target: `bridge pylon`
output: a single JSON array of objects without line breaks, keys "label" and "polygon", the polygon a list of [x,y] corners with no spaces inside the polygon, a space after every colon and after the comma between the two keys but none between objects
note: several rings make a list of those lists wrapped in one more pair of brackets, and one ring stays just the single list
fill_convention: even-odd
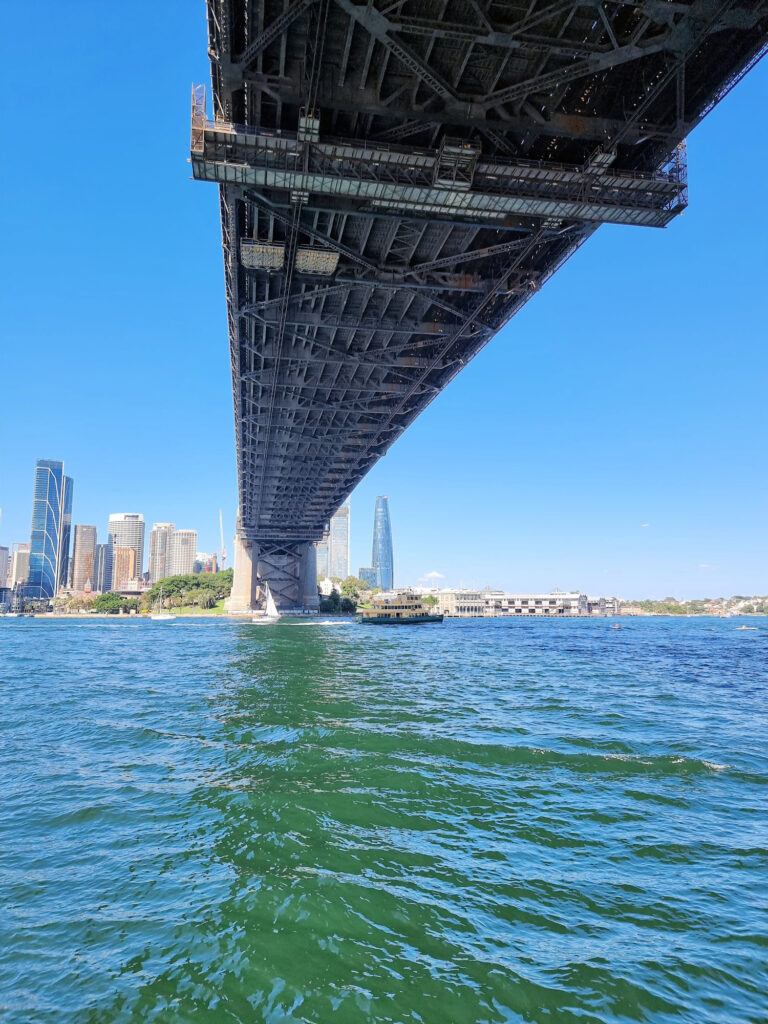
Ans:
[{"label": "bridge pylon", "polygon": [[267,583],[278,610],[284,613],[295,611],[317,612],[319,602],[317,583],[316,549],[311,541],[292,542],[249,539],[239,530],[235,539],[234,572],[233,585],[227,609],[231,614],[242,614],[265,609]]}]

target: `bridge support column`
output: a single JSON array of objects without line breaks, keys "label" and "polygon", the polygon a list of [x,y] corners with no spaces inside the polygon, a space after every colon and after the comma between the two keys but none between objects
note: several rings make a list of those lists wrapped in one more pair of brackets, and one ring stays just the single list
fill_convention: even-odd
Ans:
[{"label": "bridge support column", "polygon": [[257,542],[237,536],[235,540],[235,553],[233,586],[227,608],[231,614],[243,614],[264,608],[266,603],[266,585],[268,584],[278,610],[285,612],[301,609],[316,611],[319,605],[317,586],[316,551],[312,542],[289,544],[265,541]]},{"label": "bridge support column", "polygon": [[256,573],[259,549],[257,544],[238,535],[235,538],[234,566],[233,583],[230,597],[226,606],[228,612],[235,614],[252,611],[256,607],[257,587],[257,577]]}]

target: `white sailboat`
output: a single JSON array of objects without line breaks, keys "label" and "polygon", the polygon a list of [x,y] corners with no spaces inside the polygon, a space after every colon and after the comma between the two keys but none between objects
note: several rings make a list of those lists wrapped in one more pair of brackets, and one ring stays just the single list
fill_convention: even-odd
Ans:
[{"label": "white sailboat", "polygon": [[163,598],[161,585],[158,599],[153,608],[153,612],[150,617],[154,621],[168,622],[175,621],[176,616],[162,610],[162,606]]},{"label": "white sailboat", "polygon": [[253,617],[252,622],[259,624],[277,623],[281,617],[273,597],[268,583],[265,584],[266,598],[266,603],[264,612],[259,615]]}]

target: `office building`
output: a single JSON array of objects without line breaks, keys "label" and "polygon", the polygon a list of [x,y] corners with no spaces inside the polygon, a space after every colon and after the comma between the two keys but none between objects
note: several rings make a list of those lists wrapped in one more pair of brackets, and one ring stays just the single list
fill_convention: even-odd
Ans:
[{"label": "office building", "polygon": [[105,544],[97,544],[94,556],[94,567],[91,588],[95,593],[106,593],[112,590],[113,560],[113,550],[112,545],[109,541]]},{"label": "office building", "polygon": [[325,529],[321,540],[315,542],[317,571],[317,576],[318,580],[326,579],[329,575],[329,530]]},{"label": "office building", "polygon": [[28,581],[25,590],[26,596],[35,600],[51,600],[66,581],[68,568],[73,486],[72,478],[64,476],[62,461],[45,459],[36,461],[29,557]]},{"label": "office building", "polygon": [[377,571],[370,567],[361,567],[358,571],[358,578],[373,588],[377,588]]},{"label": "office building", "polygon": [[[136,513],[118,513],[109,515],[109,524],[108,528],[109,538],[112,544],[114,553],[120,548],[132,548],[136,556],[134,577],[140,580],[143,570],[143,560],[145,533],[145,526],[142,514]],[[117,584],[117,574],[114,578]],[[117,589],[116,585],[113,589]]]},{"label": "office building", "polygon": [[138,582],[136,570],[136,553],[134,548],[114,546],[112,551],[113,555],[112,590],[117,591],[129,589],[138,589]]},{"label": "office building", "polygon": [[197,530],[175,530],[171,536],[170,541],[170,576],[193,574],[197,545]]},{"label": "office building", "polygon": [[8,547],[0,546],[0,588],[4,588],[11,585],[9,582],[10,568],[10,553]]},{"label": "office building", "polygon": [[343,504],[331,517],[329,529],[328,556],[328,575],[332,578],[346,579],[350,574],[350,508],[348,504]]},{"label": "office building", "polygon": [[391,528],[388,500],[388,496],[377,496],[375,506],[372,552],[372,564],[370,568],[360,568],[359,577],[372,586],[384,591],[392,590],[394,585],[393,562],[393,552]]},{"label": "office building", "polygon": [[170,563],[171,559],[171,541],[175,528],[174,523],[155,523],[150,533],[149,542],[149,572],[150,582],[153,584],[171,575]]},{"label": "office building", "polygon": [[96,526],[77,524],[74,530],[74,541],[72,559],[72,578],[71,587],[74,592],[81,593],[85,591],[87,582],[94,590],[94,566],[97,543],[97,530]]},{"label": "office building", "polygon": [[29,574],[30,545],[26,543],[15,543],[12,548],[8,580],[8,586],[12,588],[18,585],[23,585],[27,583]]}]

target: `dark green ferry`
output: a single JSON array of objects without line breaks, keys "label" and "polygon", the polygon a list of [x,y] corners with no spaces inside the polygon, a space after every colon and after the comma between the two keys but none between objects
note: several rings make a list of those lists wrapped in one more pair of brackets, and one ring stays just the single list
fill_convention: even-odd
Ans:
[{"label": "dark green ferry", "polygon": [[443,615],[435,612],[428,607],[419,595],[407,592],[401,593],[375,595],[368,605],[359,607],[356,622],[365,624],[388,625],[405,625],[439,623],[443,621]]}]

